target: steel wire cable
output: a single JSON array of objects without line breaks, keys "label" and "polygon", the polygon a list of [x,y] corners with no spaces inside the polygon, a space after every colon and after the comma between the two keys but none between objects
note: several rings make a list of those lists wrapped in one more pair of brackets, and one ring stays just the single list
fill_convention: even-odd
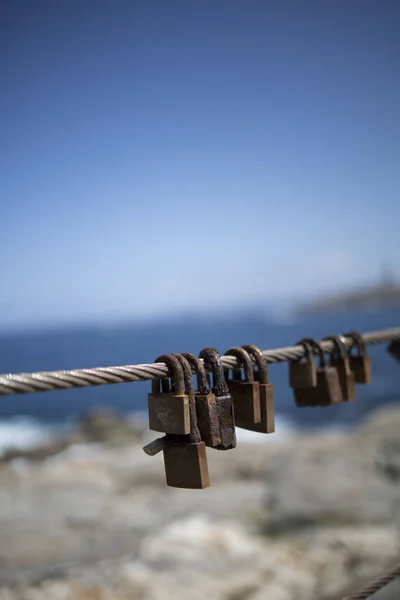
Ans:
[{"label": "steel wire cable", "polygon": [[376,593],[391,583],[397,578],[400,577],[400,563],[396,568],[378,579],[368,584],[360,590],[353,595],[345,597],[343,600],[365,600],[371,597]]},{"label": "steel wire cable", "polygon": [[[0,374],[0,396],[41,392],[102,385],[133,382],[164,378],[169,374],[167,365],[163,363],[117,366],[43,372],[10,374]],[[268,363],[286,362],[300,358],[304,355],[304,346],[291,346],[282,348],[263,351],[263,355],[267,358]],[[366,333],[362,334],[362,339],[366,345],[373,345],[398,340],[400,341],[400,327]],[[222,356],[221,360],[225,369],[239,368],[239,363],[235,357]],[[334,351],[334,344],[330,341],[322,341],[322,347],[327,352]],[[352,345],[352,339],[342,336],[343,341],[348,348]]]}]

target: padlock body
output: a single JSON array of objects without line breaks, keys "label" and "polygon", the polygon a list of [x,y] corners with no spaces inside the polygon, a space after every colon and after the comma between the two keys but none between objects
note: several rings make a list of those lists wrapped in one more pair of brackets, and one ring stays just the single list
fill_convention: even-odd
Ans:
[{"label": "padlock body", "polygon": [[350,367],[354,375],[355,382],[361,384],[371,384],[371,363],[370,358],[367,354],[363,356],[359,355],[354,356],[350,355]]},{"label": "padlock body", "polygon": [[353,372],[351,371],[349,359],[347,358],[344,360],[338,358],[334,358],[331,362],[332,366],[336,367],[338,373],[340,386],[341,388],[343,399],[345,401],[354,401],[356,397],[355,392],[355,381]]},{"label": "padlock body", "polygon": [[203,442],[189,444],[181,443],[169,443],[163,449],[166,478],[166,484],[172,487],[194,489],[202,489],[206,488],[210,485],[205,443]]},{"label": "padlock body", "polygon": [[393,341],[388,347],[387,350],[396,360],[400,362],[400,342],[396,340],[397,341]]},{"label": "padlock body", "polygon": [[317,369],[317,387],[314,392],[315,396],[314,400],[317,406],[328,406],[337,404],[343,401],[342,391],[341,390],[338,373],[335,367],[329,366]]},{"label": "padlock body", "polygon": [[296,388],[293,390],[295,402],[296,407],[301,408],[309,407],[312,406],[316,406],[313,403],[313,396],[312,392],[316,390],[316,385],[315,387],[305,388]]},{"label": "padlock body", "polygon": [[252,383],[243,381],[229,380],[228,385],[229,391],[233,398],[234,402],[235,422],[238,427],[246,428],[261,421],[260,390],[260,386],[259,382],[254,382]]},{"label": "padlock body", "polygon": [[148,398],[149,428],[154,431],[162,432],[171,434],[186,435],[190,433],[189,397],[185,394],[159,393],[157,394],[149,393]]},{"label": "padlock body", "polygon": [[299,362],[295,361],[289,362],[289,386],[295,389],[300,389],[316,387],[317,383],[317,369],[314,360],[310,361],[303,360]]},{"label": "padlock body", "polygon": [[229,393],[221,396],[215,396],[218,410],[220,433],[221,442],[217,449],[220,450],[225,450],[234,449],[237,445],[235,425],[235,413],[233,399]]},{"label": "padlock body", "polygon": [[307,407],[328,406],[342,402],[343,398],[338,375],[336,367],[328,367],[317,368],[317,386],[308,388],[296,389],[294,391],[296,406],[301,407]]},{"label": "padlock body", "polygon": [[260,399],[261,419],[259,423],[254,423],[243,428],[248,430],[266,434],[275,432],[274,415],[274,391],[273,384],[267,383],[269,384],[260,383]]},{"label": "padlock body", "polygon": [[201,440],[204,441],[206,446],[214,448],[221,444],[220,425],[219,421],[218,408],[215,396],[213,393],[207,394],[206,395],[197,393],[195,394],[196,402],[196,408],[199,431],[200,429]]}]

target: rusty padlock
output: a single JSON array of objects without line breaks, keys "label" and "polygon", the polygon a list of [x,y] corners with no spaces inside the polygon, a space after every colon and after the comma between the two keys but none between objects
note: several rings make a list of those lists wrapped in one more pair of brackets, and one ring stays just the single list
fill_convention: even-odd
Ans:
[{"label": "rusty padlock", "polygon": [[235,422],[238,427],[247,429],[253,425],[261,422],[260,389],[259,382],[255,381],[253,371],[251,359],[249,355],[243,348],[237,347],[233,347],[226,351],[224,355],[237,357],[245,374],[245,381],[241,377],[241,369],[233,369],[233,379],[229,378],[229,374],[226,372],[226,380],[228,385],[229,391],[233,395],[235,414]]},{"label": "rusty padlock", "polygon": [[201,360],[193,354],[189,353],[183,353],[182,355],[189,363],[196,376],[198,389],[195,391],[196,407],[199,431],[200,429],[201,440],[205,442],[206,446],[214,448],[220,446],[221,440],[219,422],[218,408],[215,396],[211,391],[209,382],[206,371]]},{"label": "rusty padlock", "polygon": [[[354,375],[355,382],[359,384],[371,384],[371,362],[366,350],[365,344],[361,335],[359,332],[351,332],[344,334],[344,337],[350,338],[352,341],[349,352],[350,367]],[[356,348],[357,354],[352,354],[352,348]]]},{"label": "rusty padlock", "polygon": [[387,348],[387,352],[394,358],[399,362],[400,362],[400,341],[396,340],[392,342],[391,342]]},{"label": "rusty padlock", "polygon": [[205,443],[201,439],[197,421],[196,406],[191,367],[186,359],[181,355],[174,355],[182,367],[185,385],[185,390],[189,400],[190,424],[190,434],[186,436],[170,435],[166,435],[167,441],[163,448],[165,472],[167,485],[171,487],[194,489],[204,489],[210,485]]},{"label": "rusty padlock", "polygon": [[317,368],[313,352],[313,346],[308,342],[302,340],[296,343],[304,348],[304,361],[303,357],[289,363],[289,380],[293,391],[296,407],[303,408],[314,406],[314,398],[312,394],[310,394],[310,390],[317,388]]},{"label": "rusty padlock", "polygon": [[274,393],[273,384],[269,383],[268,370],[268,364],[267,359],[263,356],[262,352],[257,346],[249,344],[241,346],[254,360],[258,369],[253,371],[255,380],[259,382],[261,419],[259,423],[255,423],[245,429],[262,433],[272,433],[275,431],[274,416]]},{"label": "rusty padlock", "polygon": [[289,384],[291,388],[298,389],[317,387],[317,367],[313,355],[313,351],[311,345],[303,340],[296,343],[296,345],[302,346],[304,350],[304,355],[296,360],[291,360],[289,363]]},{"label": "rusty padlock", "polygon": [[329,336],[323,339],[332,341],[334,345],[334,351],[330,353],[330,365],[336,367],[338,373],[343,399],[345,401],[353,401],[356,399],[355,390],[355,381],[353,373],[350,366],[350,362],[346,346],[339,336]]},{"label": "rusty padlock", "polygon": [[200,352],[200,356],[203,360],[206,368],[212,373],[213,381],[212,392],[214,393],[218,410],[219,425],[219,429],[221,441],[220,445],[215,448],[219,450],[227,450],[234,449],[237,444],[235,426],[235,418],[233,400],[224,377],[224,371],[219,352],[214,348],[205,348]]},{"label": "rusty padlock", "polygon": [[317,386],[308,388],[295,389],[295,394],[296,404],[301,407],[308,406],[329,406],[340,403],[343,399],[337,369],[327,364],[325,354],[320,343],[312,338],[307,338],[302,341],[309,343],[319,356],[320,363],[317,369]]},{"label": "rusty padlock", "polygon": [[149,428],[154,431],[173,434],[186,435],[190,433],[190,424],[189,399],[184,389],[184,385],[183,372],[178,360],[171,355],[163,355],[157,358],[155,362],[164,362],[172,372],[172,377],[169,384],[167,379],[162,379],[162,392],[160,389],[160,379],[156,379],[152,381],[152,390],[148,397]]}]

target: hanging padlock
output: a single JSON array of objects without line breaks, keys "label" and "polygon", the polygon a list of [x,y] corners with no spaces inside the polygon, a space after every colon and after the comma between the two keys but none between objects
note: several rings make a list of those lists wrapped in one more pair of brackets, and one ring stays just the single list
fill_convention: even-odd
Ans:
[{"label": "hanging padlock", "polygon": [[400,362],[400,341],[396,340],[392,342],[391,342],[389,346],[387,348],[387,352],[392,356],[398,361]]},{"label": "hanging padlock", "polygon": [[189,363],[196,376],[198,389],[195,393],[196,405],[198,424],[202,441],[209,447],[215,448],[221,444],[221,440],[219,422],[218,408],[215,396],[211,391],[206,371],[201,360],[193,354],[189,353],[183,353],[182,355]]},{"label": "hanging padlock", "polygon": [[167,379],[162,379],[162,391],[160,391],[160,379],[156,379],[152,381],[152,390],[148,397],[149,428],[154,431],[173,434],[186,435],[190,433],[189,399],[184,390],[184,382],[182,370],[176,358],[171,355],[163,355],[157,358],[155,362],[164,362],[172,372],[172,377],[169,385]]},{"label": "hanging padlock", "polygon": [[214,393],[218,410],[219,425],[219,429],[221,441],[220,445],[215,448],[219,450],[226,450],[233,449],[237,446],[235,426],[235,416],[234,412],[233,399],[229,391],[224,375],[224,371],[219,352],[214,348],[205,348],[200,353],[200,358],[203,359],[206,369],[212,372],[213,380],[212,392]]},{"label": "hanging padlock", "polygon": [[301,389],[315,387],[317,386],[317,369],[311,345],[302,340],[295,345],[302,345],[304,352],[304,356],[289,362],[289,386],[295,389]]},{"label": "hanging padlock", "polygon": [[261,433],[272,433],[275,431],[274,416],[274,393],[273,384],[269,383],[268,370],[268,364],[267,359],[263,356],[262,352],[257,346],[251,345],[243,345],[242,347],[254,360],[258,369],[253,371],[255,380],[259,382],[260,404],[261,418],[260,423],[255,423],[245,429]]},{"label": "hanging padlock", "polygon": [[[355,382],[359,384],[371,384],[371,362],[366,350],[365,344],[363,340],[362,335],[358,332],[351,332],[344,334],[344,337],[350,338],[352,341],[350,348],[349,355],[350,367],[354,375]],[[357,355],[352,354],[352,349],[355,348],[357,352]]]},{"label": "hanging padlock", "polygon": [[293,390],[296,407],[303,408],[314,406],[315,399],[314,395],[309,392],[317,388],[317,368],[314,357],[312,345],[306,341],[302,340],[296,343],[304,348],[304,356],[305,360],[302,360],[303,357],[289,363],[289,376],[290,384]]},{"label": "hanging padlock", "polygon": [[233,369],[233,379],[230,379],[227,372],[226,375],[229,391],[233,395],[235,414],[235,422],[238,427],[247,428],[257,423],[261,423],[260,389],[259,382],[255,382],[251,359],[248,353],[240,347],[233,347],[225,352],[224,356],[233,356],[239,360],[240,366],[244,369],[245,377],[243,381],[241,377],[241,369]]},{"label": "hanging padlock", "polygon": [[317,369],[317,386],[308,388],[295,389],[295,394],[296,404],[301,407],[308,406],[328,406],[340,403],[343,399],[337,369],[334,367],[327,365],[325,354],[321,345],[314,338],[307,338],[302,342],[308,342],[314,348],[320,359],[320,363]]},{"label": "hanging padlock", "polygon": [[194,489],[204,489],[210,485],[205,443],[201,439],[197,421],[196,406],[191,367],[186,359],[181,355],[173,355],[179,361],[183,371],[186,393],[189,399],[190,425],[190,434],[186,436],[170,435],[166,435],[167,441],[163,448],[164,461],[167,485],[171,487]]},{"label": "hanging padlock", "polygon": [[346,346],[340,338],[339,336],[329,336],[323,339],[332,341],[334,345],[334,350],[331,354],[330,362],[329,364],[337,369],[343,398],[344,401],[354,401],[356,397],[355,394],[355,381],[353,373],[350,366],[350,362]]}]

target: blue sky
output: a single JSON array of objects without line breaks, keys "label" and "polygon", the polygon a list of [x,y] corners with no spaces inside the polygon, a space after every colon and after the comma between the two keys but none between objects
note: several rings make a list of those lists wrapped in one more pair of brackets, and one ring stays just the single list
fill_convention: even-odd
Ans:
[{"label": "blue sky", "polygon": [[400,79],[398,75],[400,12],[398,1],[264,1],[59,0],[9,0],[0,6],[1,211],[0,230],[0,329],[97,320],[150,317],[182,310],[202,310],[296,297],[374,281],[386,260],[399,277],[400,173]]}]

